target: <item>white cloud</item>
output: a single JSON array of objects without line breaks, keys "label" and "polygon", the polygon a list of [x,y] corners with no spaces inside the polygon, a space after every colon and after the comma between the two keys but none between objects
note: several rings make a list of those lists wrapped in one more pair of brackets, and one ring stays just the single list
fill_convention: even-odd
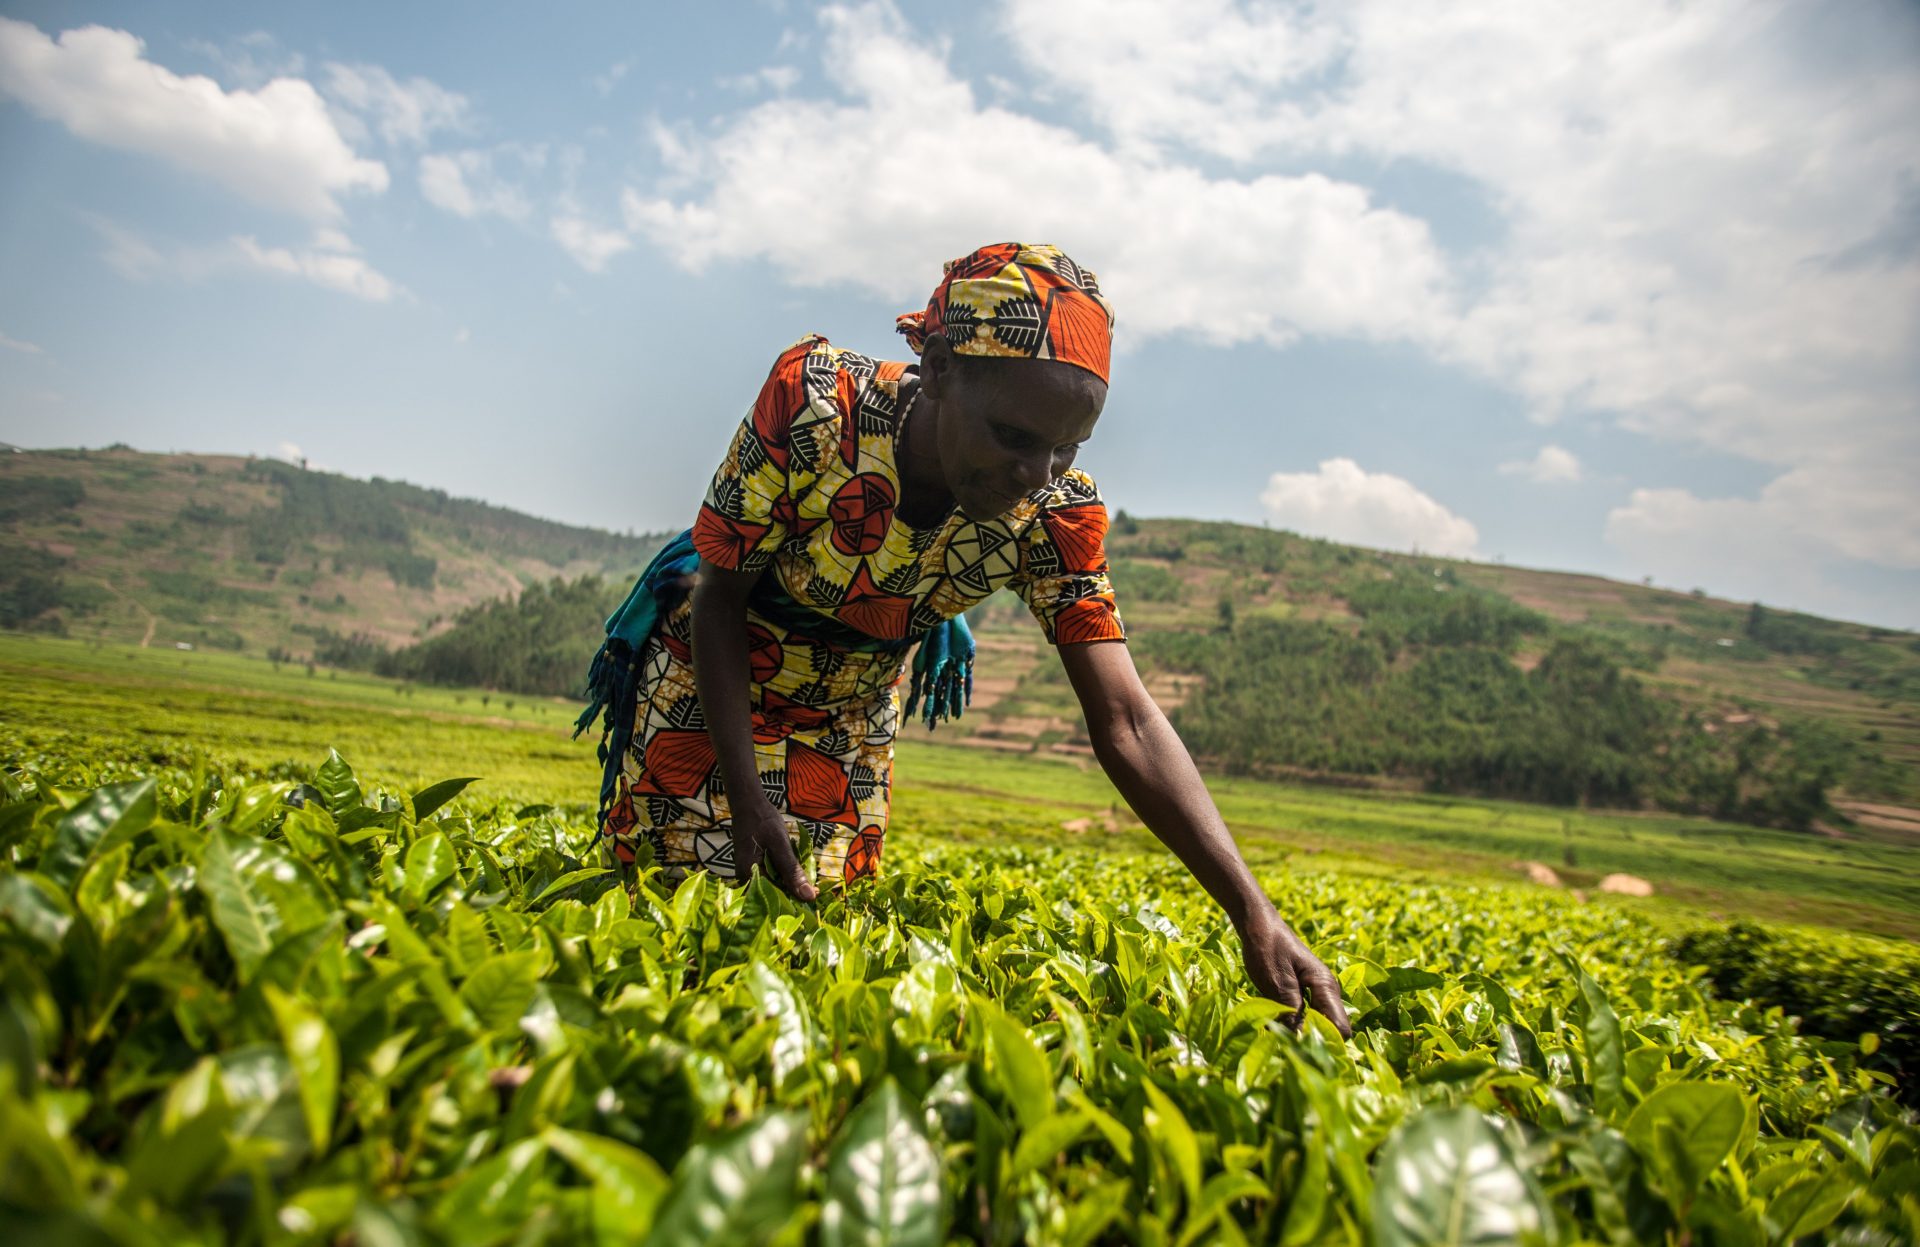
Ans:
[{"label": "white cloud", "polygon": [[[1639,489],[1606,517],[1605,540],[1626,562],[1628,574],[1644,574],[1676,587],[1704,587],[1719,595],[1785,606],[1833,617],[1871,619],[1906,627],[1920,625],[1909,600],[1903,610],[1883,595],[1861,592],[1835,575],[1855,559],[1904,568],[1920,567],[1920,548],[1898,539],[1887,547],[1851,550],[1838,547],[1805,522],[1793,491],[1819,487],[1816,481],[1770,484],[1757,498],[1702,499],[1684,488]],[[1889,491],[1878,499],[1881,506],[1902,506],[1905,499]]]},{"label": "white cloud", "polygon": [[512,156],[526,169],[538,168],[545,162],[544,148],[511,145],[497,149],[473,149],[422,156],[420,164],[420,190],[430,203],[468,219],[490,214],[524,222],[533,212],[532,204],[522,186],[501,176],[496,166],[496,155]]},{"label": "white cloud", "polygon": [[1303,533],[1371,547],[1397,550],[1415,549],[1426,553],[1457,557],[1473,557],[1479,538],[1476,527],[1401,477],[1363,471],[1354,460],[1342,457],[1321,462],[1316,473],[1273,473],[1260,499],[1271,522]]},{"label": "white cloud", "polygon": [[[1006,0],[1003,28],[1038,78],[1097,120],[1120,150],[1173,159],[1197,149],[1234,163],[1386,162],[1402,167],[1411,183],[1434,170],[1478,188],[1495,233],[1453,268],[1474,277],[1479,293],[1410,334],[1438,356],[1499,380],[1527,398],[1543,421],[1569,410],[1609,410],[1626,429],[1772,464],[1783,471],[1769,504],[1836,548],[1898,550],[1920,541],[1920,506],[1858,507],[1851,503],[1889,463],[1920,479],[1920,402],[1911,345],[1920,338],[1920,128],[1920,77],[1912,69],[1920,28],[1912,7],[1883,2],[1850,5],[1845,23],[1816,3],[1636,0],[1572,9],[1524,2],[1413,6],[1385,0],[1311,6],[1202,0],[1176,7],[1140,0]],[[1822,479],[1832,496],[1794,487],[1803,473]]]},{"label": "white cloud", "polygon": [[604,98],[610,96],[618,84],[629,72],[633,62],[629,59],[614,63],[604,74],[597,75],[590,80],[595,92]]},{"label": "white cloud", "polygon": [[143,42],[127,32],[93,25],[64,32],[53,40],[30,24],[0,16],[0,89],[85,140],[154,157],[212,180],[256,203],[315,219],[336,219],[341,213],[337,195],[359,191],[384,192],[389,182],[384,164],[357,156],[335,125],[318,93],[305,80],[280,77],[255,90],[226,91],[204,75],[182,77],[144,58]]},{"label": "white cloud", "polygon": [[328,96],[358,122],[370,122],[388,144],[422,145],[436,132],[444,129],[463,130],[469,125],[470,106],[466,97],[419,76],[401,82],[382,66],[331,63],[326,66]]},{"label": "white cloud", "polygon": [[717,80],[717,85],[727,89],[747,93],[766,91],[782,94],[792,90],[799,82],[801,75],[797,68],[785,65],[771,65],[750,73],[724,76]]},{"label": "white cloud", "polygon": [[190,280],[200,279],[233,260],[232,245],[204,247],[159,246],[138,232],[97,214],[81,213],[82,218],[101,236],[106,245],[100,259],[129,281],[141,282],[164,276]]},{"label": "white cloud", "polygon": [[242,263],[257,269],[303,279],[322,287],[373,302],[387,302],[403,290],[353,252],[352,244],[342,235],[324,230],[310,249],[264,248],[252,236],[237,236],[231,240],[234,252]]},{"label": "white cloud", "polygon": [[44,355],[43,347],[33,343],[13,338],[0,332],[0,347],[26,354],[37,355]]},{"label": "white cloud", "polygon": [[595,273],[602,272],[614,256],[631,249],[633,242],[625,233],[595,225],[578,216],[564,215],[554,217],[550,223],[551,235],[583,269]]},{"label": "white cloud", "polygon": [[1502,463],[1497,470],[1503,475],[1520,476],[1537,483],[1576,482],[1583,478],[1582,465],[1574,454],[1556,445],[1547,445],[1542,447],[1533,459]]},{"label": "white cloud", "polygon": [[471,337],[470,329],[465,326],[461,326],[455,332],[453,339],[456,345],[465,345],[470,341]]},{"label": "white cloud", "polygon": [[787,98],[751,108],[716,130],[673,134],[661,154],[697,190],[683,199],[629,189],[622,199],[627,225],[694,271],[717,259],[767,258],[797,284],[849,285],[908,302],[924,297],[942,260],[1005,237],[1052,241],[1094,267],[1118,305],[1122,335],[1190,334],[1224,344],[1246,341],[1284,343],[1306,333],[1388,338],[1421,334],[1450,307],[1444,264],[1423,222],[1372,203],[1363,188],[1316,174],[1224,179],[1162,159],[1117,154],[1066,129],[979,102],[939,55],[904,29],[891,7],[825,9],[823,54],[849,98],[843,102]]},{"label": "white cloud", "polygon": [[283,52],[272,35],[261,30],[237,36],[222,46],[205,40],[189,39],[182,42],[184,47],[210,60],[219,67],[226,81],[247,87],[257,87],[275,78],[304,76],[305,58],[297,52]]}]

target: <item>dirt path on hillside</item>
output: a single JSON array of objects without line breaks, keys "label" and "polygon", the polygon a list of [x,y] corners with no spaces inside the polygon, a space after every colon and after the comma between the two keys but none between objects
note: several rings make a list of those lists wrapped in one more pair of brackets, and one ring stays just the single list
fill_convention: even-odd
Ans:
[{"label": "dirt path on hillside", "polygon": [[148,648],[157,630],[157,617],[139,601],[125,594],[104,578],[99,578],[97,582],[111,594],[117,598],[131,605],[145,617],[146,621],[145,631],[139,643],[140,648]]}]

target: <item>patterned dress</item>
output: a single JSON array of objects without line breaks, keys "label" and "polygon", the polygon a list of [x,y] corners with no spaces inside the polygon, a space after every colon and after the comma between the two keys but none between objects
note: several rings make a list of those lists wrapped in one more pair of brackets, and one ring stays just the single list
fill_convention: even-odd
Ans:
[{"label": "patterned dress", "polygon": [[[897,517],[899,388],[908,366],[841,350],[816,335],[782,353],[708,489],[692,534],[702,558],[729,570],[766,570],[748,603],[752,740],[762,789],[812,856],[820,883],[849,881],[875,872],[887,823],[901,680],[912,639],[1006,587],[1019,594],[1055,645],[1123,638],[1103,551],[1108,516],[1091,477],[1071,470],[994,520],[973,521],[955,510],[932,527],[914,528]],[[691,602],[668,612],[642,649],[633,736],[603,831],[603,844],[619,863],[633,864],[644,844],[672,882],[694,867],[734,876],[729,805],[695,687],[691,655]]]}]

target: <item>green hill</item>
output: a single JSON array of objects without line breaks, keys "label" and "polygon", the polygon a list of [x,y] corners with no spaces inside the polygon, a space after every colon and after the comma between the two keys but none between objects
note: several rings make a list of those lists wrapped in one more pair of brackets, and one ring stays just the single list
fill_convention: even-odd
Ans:
[{"label": "green hill", "polygon": [[[1920,820],[1904,806],[1920,797],[1920,638],[1905,633],[1592,577],[1371,551],[1238,524],[1136,519],[1117,513],[1109,545],[1113,576],[1141,669],[1192,749],[1214,769],[1348,783],[1490,793],[1577,804],[1662,807],[1802,828],[1843,813],[1879,834],[1920,835]],[[1070,689],[1009,596],[979,614],[982,653],[975,708],[957,733],[982,748],[1085,754],[1089,750]]]},{"label": "green hill", "polygon": [[603,577],[622,583],[635,576],[662,540],[565,525],[398,481],[354,479],[271,460],[209,455],[159,455],[116,448],[0,454],[0,626],[166,646],[189,645],[304,658],[355,639],[380,649],[407,645],[445,630],[460,612],[554,578]]},{"label": "green hill", "polygon": [[[1657,807],[1801,829],[1850,819],[1875,835],[1920,836],[1920,695],[1920,638],[1904,633],[1594,577],[1379,552],[1237,524],[1136,519],[1119,512],[1109,541],[1113,575],[1147,683],[1209,769],[1379,787],[1425,788],[1618,808]],[[605,616],[660,540],[565,526],[394,481],[361,481],[261,459],[144,454],[121,449],[0,455],[0,625],[162,645],[219,646],[288,661],[366,668],[412,681],[572,695]],[[974,709],[942,738],[1002,751],[1085,754],[1090,751],[1069,689],[1018,602],[1004,594],[973,615],[981,645]]]}]

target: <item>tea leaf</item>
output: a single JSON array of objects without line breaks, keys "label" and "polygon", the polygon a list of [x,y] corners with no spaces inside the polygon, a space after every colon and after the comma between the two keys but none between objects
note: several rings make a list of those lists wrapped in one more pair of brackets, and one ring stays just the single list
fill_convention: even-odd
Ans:
[{"label": "tea leaf", "polygon": [[823,1247],[937,1247],[944,1242],[946,1205],[941,1187],[939,1159],[920,1129],[915,1112],[892,1079],[887,1079],[852,1112],[826,1165],[826,1196],[821,1213],[820,1230]]},{"label": "tea leaf", "polygon": [[1402,1124],[1388,1140],[1377,1163],[1372,1202],[1374,1241],[1384,1247],[1426,1247],[1437,1244],[1508,1244],[1523,1241],[1557,1242],[1557,1228],[1544,1193],[1534,1178],[1516,1164],[1503,1138],[1477,1109],[1462,1107],[1428,1109]]},{"label": "tea leaf", "polygon": [[39,865],[40,873],[61,888],[71,888],[94,853],[130,838],[150,825],[157,814],[156,783],[152,778],[96,788],[58,820],[53,844]]},{"label": "tea leaf", "polygon": [[691,1148],[674,1171],[672,1187],[645,1241],[646,1247],[703,1247],[712,1243],[753,1244],[765,1242],[791,1218],[799,1205],[795,1193],[805,1146],[805,1122],[798,1114],[776,1113],[746,1124],[714,1140]]}]

